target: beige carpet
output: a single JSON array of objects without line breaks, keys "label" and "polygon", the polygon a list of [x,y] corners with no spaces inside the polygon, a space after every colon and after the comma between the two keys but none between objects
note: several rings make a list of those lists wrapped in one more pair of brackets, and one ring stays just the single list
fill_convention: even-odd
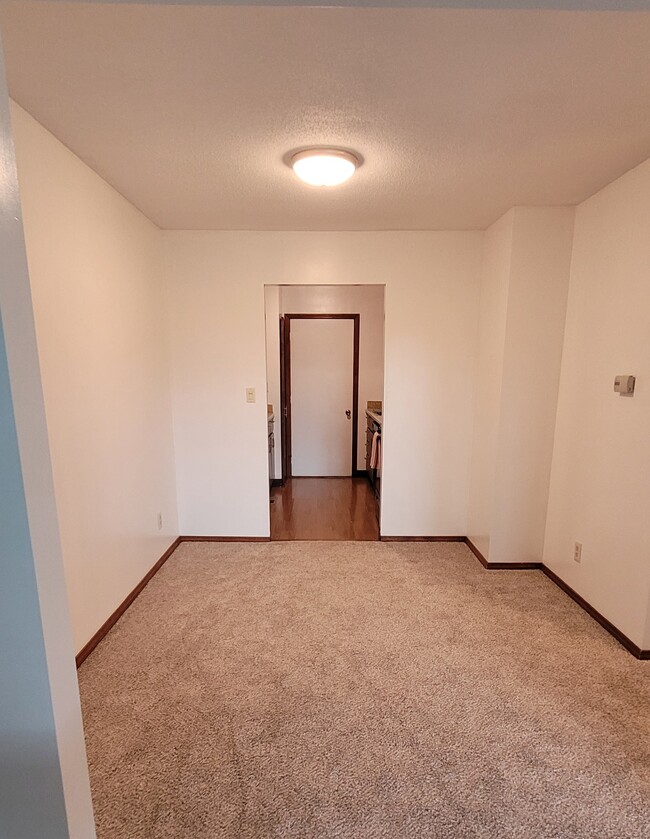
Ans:
[{"label": "beige carpet", "polygon": [[260,544],[183,544],[79,672],[98,831],[100,839],[310,837],[446,837],[609,839],[650,837],[650,662],[637,662],[539,571],[485,571],[462,544],[294,543]]}]

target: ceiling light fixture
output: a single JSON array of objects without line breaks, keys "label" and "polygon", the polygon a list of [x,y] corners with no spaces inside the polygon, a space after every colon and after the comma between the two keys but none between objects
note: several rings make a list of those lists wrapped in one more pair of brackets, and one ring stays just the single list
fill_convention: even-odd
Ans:
[{"label": "ceiling light fixture", "polygon": [[296,175],[306,183],[316,186],[337,186],[347,181],[361,164],[361,159],[353,153],[341,149],[313,148],[298,152],[291,157],[291,165]]}]

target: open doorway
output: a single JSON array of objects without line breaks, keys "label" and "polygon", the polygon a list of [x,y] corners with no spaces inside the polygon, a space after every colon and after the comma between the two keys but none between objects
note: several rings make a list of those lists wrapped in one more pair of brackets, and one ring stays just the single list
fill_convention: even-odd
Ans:
[{"label": "open doorway", "polygon": [[379,285],[315,286],[267,286],[265,290],[269,427],[269,466],[272,539],[372,540],[379,538],[381,453],[384,363],[384,287]]}]

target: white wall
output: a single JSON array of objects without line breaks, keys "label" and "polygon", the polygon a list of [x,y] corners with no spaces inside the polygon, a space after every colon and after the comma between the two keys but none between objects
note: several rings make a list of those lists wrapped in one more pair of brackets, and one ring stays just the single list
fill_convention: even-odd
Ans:
[{"label": "white wall", "polygon": [[[544,562],[633,641],[644,648],[650,648],[648,601],[650,590],[650,256],[650,161],[645,162],[577,207],[570,284],[544,554]],[[613,379],[619,372],[637,375],[637,390],[631,399],[613,393]],[[572,561],[574,541],[583,542],[581,565]]]},{"label": "white wall", "polygon": [[359,422],[357,446],[357,469],[365,469],[366,435],[365,409],[367,401],[383,401],[384,373],[384,287],[372,285],[339,286],[330,285],[326,286],[283,286],[280,290],[281,313],[360,313],[359,364]]},{"label": "white wall", "polygon": [[[19,107],[13,106],[12,111],[35,319],[63,554],[76,650],[82,647],[159,558],[178,532],[174,478],[173,445],[161,268],[161,232]],[[164,527],[159,533],[156,515],[163,513]]]},{"label": "white wall", "polygon": [[495,502],[490,560],[504,562],[541,562],[542,558],[550,476],[572,246],[574,208],[519,208],[514,209],[514,225],[501,400],[501,416],[497,449]]},{"label": "white wall", "polygon": [[172,338],[174,419],[180,526],[185,534],[263,536],[270,533],[266,459],[266,402],[245,403],[246,386],[265,394],[264,284],[355,284],[386,285],[386,304],[382,532],[386,535],[457,535],[466,533],[472,420],[472,393],[482,232],[391,233],[170,232],[164,232]]},{"label": "white wall", "polygon": [[0,833],[7,839],[38,836],[66,839],[91,839],[95,833],[60,545],[25,248],[14,151],[11,136],[8,101],[0,47],[0,580],[0,672],[2,676],[0,707]]},{"label": "white wall", "polygon": [[484,239],[481,274],[480,309],[475,381],[474,426],[471,467],[471,480],[468,519],[468,536],[486,558],[489,554],[493,516],[498,438],[499,434],[506,325],[514,220],[514,210],[510,210],[486,231]]},{"label": "white wall", "polygon": [[573,208],[526,208],[516,207],[486,233],[481,301],[480,348],[478,365],[469,536],[491,562],[540,562],[542,557],[557,398],[573,232]]}]

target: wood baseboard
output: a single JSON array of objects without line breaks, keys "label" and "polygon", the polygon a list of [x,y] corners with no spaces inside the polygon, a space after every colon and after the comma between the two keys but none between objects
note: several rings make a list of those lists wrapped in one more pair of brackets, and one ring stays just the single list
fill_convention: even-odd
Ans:
[{"label": "wood baseboard", "polygon": [[643,660],[650,660],[650,650],[644,650],[637,645],[592,606],[580,595],[559,577],[556,573],[543,564],[541,569],[546,576],[551,580],[564,592],[570,597],[621,644],[627,650],[638,659]]},{"label": "wood baseboard", "polygon": [[229,536],[179,536],[179,542],[264,542],[270,542],[270,536],[266,537],[251,537]]},{"label": "wood baseboard", "polygon": [[489,562],[486,558],[472,542],[468,537],[464,537],[463,540],[472,552],[486,569],[491,570],[542,570],[542,563],[538,562],[519,562],[515,563],[495,562]]},{"label": "wood baseboard", "polygon": [[624,648],[638,659],[643,660],[650,660],[650,650],[642,649],[632,641],[614,625],[593,607],[580,595],[567,584],[554,572],[542,563],[509,563],[489,562],[467,536],[464,540],[469,548],[485,568],[489,570],[540,570],[564,592],[570,597],[619,642]]},{"label": "wood baseboard", "polygon": [[379,541],[390,542],[464,542],[466,537],[460,536],[391,536],[382,534]]},{"label": "wood baseboard", "polygon": [[271,487],[279,487],[283,486],[283,482],[281,478],[274,478],[272,479],[271,480]]},{"label": "wood baseboard", "polygon": [[[607,631],[629,652],[640,660],[650,660],[650,651],[640,648],[549,568],[541,563],[489,563],[467,536],[386,536],[382,535],[379,540],[387,542],[448,542],[465,543],[487,570],[540,570],[565,593],[570,597]],[[75,657],[77,668],[83,663],[132,604],[150,581],[182,542],[270,542],[269,537],[178,536],[160,558],[103,624]]]},{"label": "wood baseboard", "polygon": [[143,578],[102,625],[75,657],[77,669],[80,666],[122,616],[150,581],[176,549],[182,541],[181,537],[177,537],[171,545]]},{"label": "wood baseboard", "polygon": [[224,537],[202,536],[179,536],[175,540],[139,583],[127,596],[117,608],[102,625],[75,657],[77,668],[83,663],[132,604],[150,581],[182,542],[269,542],[271,537]]}]

